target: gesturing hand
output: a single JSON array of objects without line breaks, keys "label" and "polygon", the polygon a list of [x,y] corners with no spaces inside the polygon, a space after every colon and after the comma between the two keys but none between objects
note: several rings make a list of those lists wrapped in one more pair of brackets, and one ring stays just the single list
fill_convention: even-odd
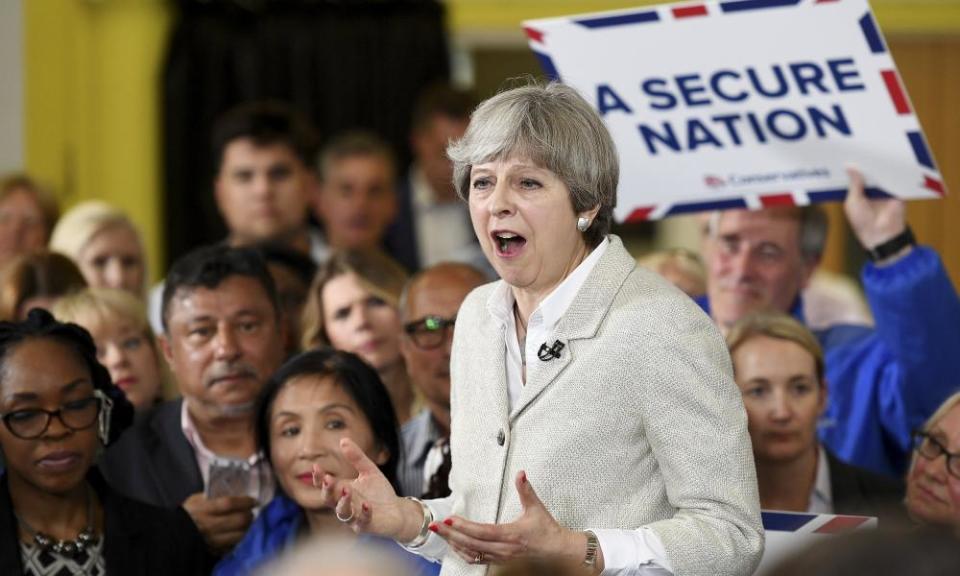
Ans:
[{"label": "gesturing hand", "polygon": [[847,171],[850,179],[850,183],[844,205],[844,209],[848,220],[861,245],[866,249],[871,249],[891,239],[905,230],[906,226],[905,205],[903,201],[898,199],[867,199],[864,188],[864,176],[856,168],[848,167]]},{"label": "gesturing hand", "polygon": [[328,506],[335,509],[338,519],[349,524],[356,533],[367,532],[395,539],[402,543],[413,540],[419,532],[423,517],[422,510],[417,503],[397,496],[395,490],[376,464],[368,458],[352,440],[345,438],[340,440],[340,448],[344,457],[358,472],[356,479],[337,479],[327,473],[321,478],[314,478],[315,483],[319,482],[322,496]]},{"label": "gesturing hand", "polygon": [[[537,496],[525,473],[521,470],[516,479],[516,487],[523,512],[514,522],[503,524],[480,524],[458,516],[448,518],[436,526],[438,534],[447,540],[452,550],[469,563],[489,563],[498,564],[529,557],[567,560],[570,564],[579,565],[586,555],[586,534],[566,529],[557,522]],[[602,570],[602,561],[598,556],[598,565]]]}]

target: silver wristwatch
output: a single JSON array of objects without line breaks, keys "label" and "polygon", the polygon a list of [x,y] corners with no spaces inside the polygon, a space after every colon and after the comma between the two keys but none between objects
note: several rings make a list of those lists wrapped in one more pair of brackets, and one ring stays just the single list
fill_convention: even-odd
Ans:
[{"label": "silver wristwatch", "polygon": [[587,538],[586,545],[586,554],[582,566],[592,572],[595,571],[595,567],[599,548],[599,542],[597,537],[594,532],[588,530],[584,532]]}]

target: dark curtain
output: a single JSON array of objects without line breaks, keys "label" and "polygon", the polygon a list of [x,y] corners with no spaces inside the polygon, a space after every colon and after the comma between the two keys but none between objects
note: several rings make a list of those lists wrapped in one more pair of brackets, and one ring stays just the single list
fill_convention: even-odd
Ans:
[{"label": "dark curtain", "polygon": [[168,263],[195,246],[223,239],[226,232],[213,200],[214,159],[210,148],[210,130],[217,116],[238,103],[261,99],[278,99],[295,105],[311,119],[324,139],[343,129],[362,128],[377,131],[396,148],[401,172],[409,161],[408,137],[410,113],[417,94],[426,85],[449,78],[449,59],[445,35],[443,7],[435,0],[328,1],[288,0],[179,0],[177,17],[163,73],[164,198]]}]

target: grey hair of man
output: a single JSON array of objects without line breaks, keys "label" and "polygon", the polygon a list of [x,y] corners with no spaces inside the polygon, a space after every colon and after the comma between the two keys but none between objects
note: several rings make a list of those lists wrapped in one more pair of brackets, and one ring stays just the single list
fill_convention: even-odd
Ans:
[{"label": "grey hair of man", "polygon": [[[808,261],[819,262],[826,245],[829,223],[825,211],[817,204],[793,208],[793,214],[799,225],[799,246],[802,257]],[[721,211],[713,211],[708,223],[708,233],[710,237],[715,237],[719,228]]]},{"label": "grey hair of man", "polygon": [[489,279],[481,270],[469,264],[458,262],[441,262],[417,273],[406,282],[400,296],[398,308],[400,312],[401,321],[405,322],[409,321],[408,303],[411,292],[426,278],[444,274],[447,278],[451,278],[476,287],[485,284]]},{"label": "grey hair of man", "polygon": [[554,82],[544,85],[534,84],[503,91],[480,104],[474,112],[464,137],[448,147],[448,155],[454,163],[454,185],[459,196],[466,201],[469,197],[471,168],[476,165],[511,158],[523,159],[555,174],[568,188],[573,209],[579,213],[599,207],[599,211],[583,237],[588,246],[595,247],[610,233],[619,175],[618,155],[614,142],[600,117],[581,95],[573,88]]}]

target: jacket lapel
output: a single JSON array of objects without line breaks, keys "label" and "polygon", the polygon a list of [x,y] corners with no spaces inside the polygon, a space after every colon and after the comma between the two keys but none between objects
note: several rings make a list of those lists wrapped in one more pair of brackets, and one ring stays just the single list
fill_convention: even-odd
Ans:
[{"label": "jacket lapel", "polygon": [[[609,247],[589,275],[568,309],[556,326],[554,337],[565,345],[559,358],[543,362],[538,358],[528,359],[528,364],[535,361],[536,369],[528,372],[528,378],[517,405],[511,414],[511,424],[541,394],[554,382],[573,360],[576,353],[575,340],[594,338],[622,284],[636,266],[635,260],[626,250],[617,236],[609,235]],[[501,344],[499,355],[505,353]],[[505,380],[502,389],[507,389]]]},{"label": "jacket lapel", "polygon": [[157,445],[154,447],[156,456],[152,463],[158,484],[157,489],[164,495],[163,501],[179,504],[192,494],[203,490],[203,480],[192,447],[187,440],[181,427],[181,407],[184,400],[171,404],[169,412],[153,422]]},{"label": "jacket lapel", "polygon": [[[507,325],[495,315],[491,314],[494,321],[484,324],[478,338],[473,345],[481,349],[476,354],[476,358],[490,359],[491,363],[479,368],[494,367],[500,368],[492,370],[491,377],[482,379],[486,383],[482,396],[489,404],[490,414],[495,416],[502,422],[507,420],[509,412],[509,400],[506,370],[506,348],[504,344]],[[510,289],[506,284],[500,283],[490,294],[486,304],[489,311],[495,309],[506,296],[505,292]]]}]

